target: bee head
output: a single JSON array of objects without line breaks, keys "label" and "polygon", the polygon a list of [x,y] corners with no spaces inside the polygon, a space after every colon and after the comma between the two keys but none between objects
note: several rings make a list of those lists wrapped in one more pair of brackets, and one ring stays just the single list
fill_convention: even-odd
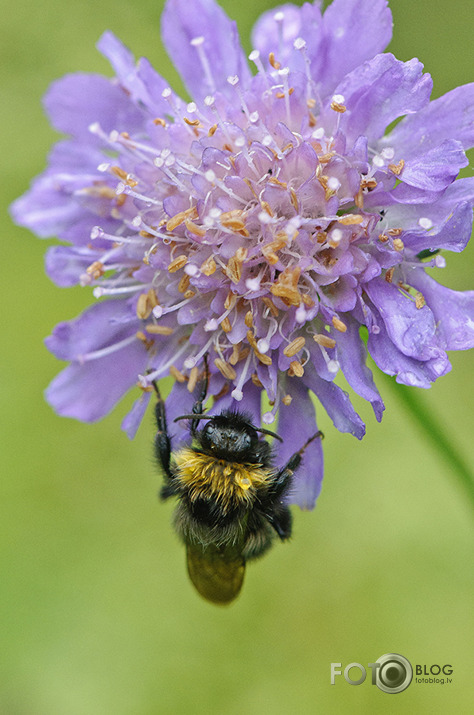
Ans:
[{"label": "bee head", "polygon": [[228,461],[251,461],[259,440],[256,429],[239,415],[225,413],[211,418],[200,432],[199,438],[203,449],[220,459]]}]

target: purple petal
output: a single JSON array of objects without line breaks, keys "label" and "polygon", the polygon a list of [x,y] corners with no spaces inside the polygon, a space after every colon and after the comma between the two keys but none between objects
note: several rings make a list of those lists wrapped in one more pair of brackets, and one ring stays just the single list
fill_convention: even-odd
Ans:
[{"label": "purple petal", "polygon": [[398,61],[390,52],[377,56],[362,65],[345,77],[337,87],[336,92],[344,97],[346,112],[340,116],[340,127],[348,139],[355,141],[361,134],[372,140],[380,138],[389,124],[400,116],[418,111],[428,102],[432,87],[432,80],[429,74],[422,75],[423,65],[416,59],[406,62]]},{"label": "purple petal", "polygon": [[422,293],[434,316],[436,322],[438,335],[440,336],[443,346],[447,350],[462,350],[474,347],[474,291],[458,292],[445,287],[439,284],[421,269],[414,269],[409,277],[410,283]]},{"label": "purple petal", "polygon": [[443,143],[431,149],[427,153],[406,161],[400,178],[404,183],[430,191],[441,191],[454,181],[460,170],[469,163],[460,142],[446,139]]},{"label": "purple petal", "polygon": [[133,54],[112,32],[108,31],[102,35],[97,44],[97,48],[110,62],[122,87],[127,91],[135,104],[142,103],[154,115],[160,115],[170,111],[170,104],[162,97],[162,93],[169,85],[154,69],[144,57],[136,64]]},{"label": "purple petal", "polygon": [[348,432],[360,439],[365,435],[365,426],[359,416],[355,411],[350,401],[348,394],[332,382],[328,382],[320,377],[311,363],[306,363],[304,370],[305,370],[303,378],[297,378],[303,380],[305,384],[319,399],[337,429],[342,432]]},{"label": "purple petal", "polygon": [[418,155],[438,146],[446,139],[455,139],[461,142],[465,150],[474,146],[474,82],[457,88],[432,102],[415,114],[404,118],[382,142],[388,146],[395,146],[408,156]]},{"label": "purple petal", "polygon": [[395,375],[397,383],[426,389],[431,387],[431,383],[441,376],[449,372],[451,366],[445,353],[438,358],[426,361],[420,361],[405,355],[394,345],[386,330],[384,323],[381,319],[377,333],[369,331],[368,349],[371,356],[379,368],[388,375]]},{"label": "purple petal", "polygon": [[[54,328],[52,335],[45,339],[45,343],[48,349],[58,358],[62,360],[76,360],[87,355],[90,351],[106,348],[134,334],[139,325],[138,319],[132,325],[128,322],[124,324],[120,321],[131,316],[131,310],[126,301],[109,299],[95,304],[86,310],[78,317],[73,320],[60,323]],[[114,363],[114,358],[109,358],[110,362]]]},{"label": "purple petal", "polygon": [[131,410],[125,417],[122,422],[121,427],[126,433],[130,441],[134,438],[148,406],[150,400],[151,394],[150,392],[143,392],[134,403]]},{"label": "purple petal", "polygon": [[187,383],[183,383],[175,382],[170,393],[166,399],[166,413],[168,428],[171,437],[173,450],[191,441],[189,429],[189,423],[187,420],[173,421],[178,417],[185,414],[190,414],[196,399],[196,392],[201,388],[200,384],[192,394],[187,388]]},{"label": "purple petal", "polygon": [[[264,60],[269,56],[270,52],[274,52],[278,60],[283,66],[287,66],[292,70],[304,71],[304,57],[293,49],[293,42],[300,37],[306,41],[309,56],[316,57],[322,33],[322,18],[320,10],[316,2],[312,5],[305,3],[301,8],[291,4],[285,4],[264,12],[257,21],[252,31],[252,46],[257,49]],[[283,15],[283,21],[277,19]]]},{"label": "purple petal", "polygon": [[120,132],[125,131],[132,134],[143,129],[143,113],[134,106],[126,92],[120,86],[114,85],[108,78],[98,75],[77,73],[68,75],[54,82],[49,89],[44,99],[44,105],[54,127],[59,131],[73,136],[94,146],[99,141],[90,131],[89,126],[98,123],[104,132],[108,133],[114,130]]},{"label": "purple petal", "polygon": [[[219,91],[235,99],[235,92],[227,82],[227,77],[237,75],[244,85],[248,82],[250,75],[244,53],[240,45],[236,24],[228,18],[224,11],[212,0],[195,0],[191,3],[186,0],[167,0],[162,16],[162,36],[169,55],[179,72],[192,97],[196,100],[200,100]],[[203,38],[203,44],[199,48],[190,43],[197,38]],[[197,50],[202,50],[205,57],[204,68]]]},{"label": "purple petal", "polygon": [[470,203],[464,202],[458,205],[447,220],[439,228],[428,231],[424,230],[414,231],[409,231],[403,234],[403,242],[406,247],[411,249],[418,253],[424,250],[429,249],[433,250],[441,248],[455,252],[459,252],[463,251],[471,237],[473,218],[473,213]]},{"label": "purple petal", "polygon": [[355,68],[384,50],[390,41],[392,34],[392,16],[386,0],[334,0],[325,11],[323,21],[323,38],[312,53],[310,45],[310,56],[313,60],[312,65],[312,75],[318,79],[327,93],[332,92],[340,80]]},{"label": "purple petal", "polygon": [[381,315],[391,339],[398,349],[406,355],[422,361],[440,357],[444,352],[438,345],[434,315],[426,304],[418,310],[413,299],[402,293],[396,285],[389,283],[383,279],[376,279],[365,285],[365,290]]},{"label": "purple petal", "polygon": [[86,422],[94,422],[104,417],[136,382],[138,374],[145,369],[148,357],[147,352],[142,343],[138,340],[115,353],[112,360],[109,355],[83,364],[73,363],[60,373],[52,382],[47,389],[45,395],[47,400],[59,415],[70,417]]},{"label": "purple petal", "polygon": [[364,344],[359,335],[359,324],[349,316],[345,314],[344,319],[347,329],[345,333],[340,333],[337,337],[337,358],[346,379],[354,391],[372,404],[377,421],[381,420],[385,407],[373,380],[372,373],[366,364],[367,352]]},{"label": "purple petal", "polygon": [[85,247],[53,246],[48,249],[45,258],[45,264],[46,272],[50,279],[58,285],[62,287],[70,287],[78,284],[80,280],[80,276],[85,273],[87,268],[93,261],[97,259],[97,252]]},{"label": "purple petal", "polygon": [[[280,468],[286,464],[290,457],[304,445],[307,440],[317,432],[314,406],[309,396],[307,387],[297,378],[291,378],[286,381],[285,392],[292,396],[292,402],[288,406],[281,404],[279,411],[278,432],[285,442],[278,445],[278,464]],[[301,464],[295,472],[291,489],[287,501],[298,505],[303,509],[312,509],[321,489],[323,474],[323,452],[321,439],[317,438],[305,450]]]}]

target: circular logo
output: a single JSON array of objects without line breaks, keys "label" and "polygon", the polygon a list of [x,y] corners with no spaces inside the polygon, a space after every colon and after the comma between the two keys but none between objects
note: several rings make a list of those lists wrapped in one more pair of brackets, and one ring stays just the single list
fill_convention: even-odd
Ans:
[{"label": "circular logo", "polygon": [[379,689],[386,693],[396,694],[401,692],[408,688],[412,680],[413,674],[413,670],[411,665],[407,658],[398,654],[386,654],[378,658],[376,662],[381,666],[377,669],[376,676],[376,684]]}]

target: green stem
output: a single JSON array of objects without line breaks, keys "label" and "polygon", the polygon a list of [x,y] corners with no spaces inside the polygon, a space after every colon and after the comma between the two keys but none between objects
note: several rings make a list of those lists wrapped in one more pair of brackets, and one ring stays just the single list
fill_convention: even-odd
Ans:
[{"label": "green stem", "polygon": [[429,439],[438,452],[441,453],[457,476],[458,483],[467,495],[470,502],[474,505],[474,476],[468,464],[464,460],[449,435],[423,403],[423,399],[416,388],[398,384],[392,379],[387,379],[395,393],[409,411],[421,430]]}]

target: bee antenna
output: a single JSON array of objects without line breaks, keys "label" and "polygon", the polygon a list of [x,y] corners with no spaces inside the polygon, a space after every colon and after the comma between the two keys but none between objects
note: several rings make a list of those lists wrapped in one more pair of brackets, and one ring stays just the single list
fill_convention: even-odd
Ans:
[{"label": "bee antenna", "polygon": [[283,439],[277,434],[271,431],[264,428],[255,428],[256,430],[257,431],[261,433],[266,434],[273,437],[283,443]]},{"label": "bee antenna", "polygon": [[206,419],[211,419],[212,417],[211,415],[197,414],[186,414],[188,415],[183,415],[176,418],[172,421],[175,422],[185,419],[197,420]]}]

